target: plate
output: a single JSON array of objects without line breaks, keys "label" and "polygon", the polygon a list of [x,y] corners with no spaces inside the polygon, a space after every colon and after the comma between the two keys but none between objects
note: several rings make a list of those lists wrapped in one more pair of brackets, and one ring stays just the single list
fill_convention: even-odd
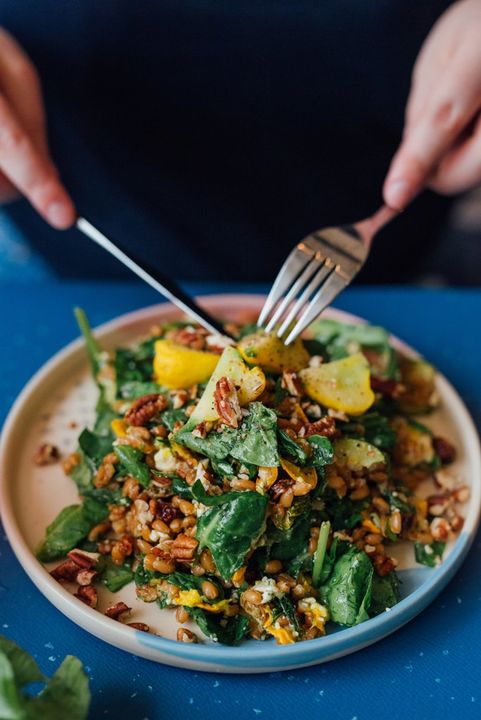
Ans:
[{"label": "plate", "polygon": [[[34,552],[47,526],[62,508],[79,500],[74,483],[64,475],[60,464],[40,467],[33,464],[32,457],[42,442],[53,442],[64,455],[74,450],[80,429],[92,422],[97,391],[90,374],[83,341],[79,339],[54,356],[28,383],[16,401],[4,426],[0,447],[0,504],[5,530],[19,562],[40,591],[64,614],[87,631],[119,648],[161,663],[203,671],[254,673],[291,669],[324,662],[358,650],[397,630],[424,609],[449,582],[467,554],[478,524],[481,504],[481,458],[477,433],[464,403],[449,382],[439,373],[436,380],[442,406],[425,421],[435,432],[452,439],[458,449],[458,458],[451,470],[471,486],[471,498],[462,510],[465,520],[462,533],[446,549],[443,563],[434,569],[415,565],[412,547],[396,547],[401,581],[402,599],[392,610],[352,628],[332,630],[324,637],[291,645],[279,646],[273,641],[245,641],[240,647],[232,648],[208,641],[199,645],[175,642],[177,624],[171,612],[136,600],[133,584],[113,596],[104,589],[99,595],[99,611],[87,607],[51,577],[46,569],[36,560]],[[125,315],[98,328],[95,334],[106,349],[135,342],[148,332],[153,324],[174,319],[179,313],[173,306],[163,304]],[[249,295],[226,295],[201,298],[201,303],[210,311],[228,320],[245,320],[262,306],[263,297]],[[132,621],[148,623],[156,635],[134,630],[104,616],[102,612],[110,603],[121,599],[133,608]],[[331,308],[324,316],[351,322],[364,321]],[[409,355],[417,354],[397,338],[391,338],[395,347]]]}]

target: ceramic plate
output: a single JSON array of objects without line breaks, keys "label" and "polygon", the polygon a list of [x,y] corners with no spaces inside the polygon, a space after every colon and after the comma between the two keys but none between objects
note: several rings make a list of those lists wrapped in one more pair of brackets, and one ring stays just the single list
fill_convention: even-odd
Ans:
[{"label": "ceramic plate", "polygon": [[[80,429],[93,421],[97,388],[91,379],[83,341],[77,340],[53,357],[28,383],[14,405],[4,427],[0,449],[0,504],[4,526],[18,560],[39,589],[60,611],[87,631],[119,648],[159,662],[196,670],[227,672],[267,672],[290,669],[323,662],[360,649],[384,637],[400,627],[424,609],[451,579],[466,555],[477,527],[481,503],[481,460],[477,434],[472,421],[459,395],[443,376],[437,375],[437,388],[442,401],[441,408],[425,421],[435,432],[452,439],[458,449],[458,458],[451,471],[471,486],[471,496],[463,511],[465,522],[461,535],[446,548],[443,563],[433,570],[415,564],[411,547],[396,546],[403,599],[392,610],[353,628],[332,630],[324,638],[279,647],[271,640],[262,642],[246,641],[239,647],[231,648],[207,641],[201,644],[185,644],[174,641],[178,626],[171,611],[136,600],[133,584],[113,596],[105,590],[99,593],[99,611],[90,609],[52,578],[35,557],[34,551],[46,527],[62,508],[78,501],[75,484],[63,474],[60,464],[38,468],[31,460],[40,443],[52,442],[65,454],[74,450]],[[135,342],[148,332],[152,325],[178,317],[178,312],[173,306],[162,304],[123,316],[98,328],[96,335],[106,349]],[[201,303],[213,313],[230,320],[245,319],[247,313],[258,310],[263,300],[260,296],[227,295],[203,298]],[[155,635],[134,630],[104,616],[102,612],[113,599],[124,601],[133,608],[132,621],[148,623]],[[363,321],[335,310],[330,310],[325,315],[351,322]],[[394,346],[413,356],[414,351],[394,338]]]}]

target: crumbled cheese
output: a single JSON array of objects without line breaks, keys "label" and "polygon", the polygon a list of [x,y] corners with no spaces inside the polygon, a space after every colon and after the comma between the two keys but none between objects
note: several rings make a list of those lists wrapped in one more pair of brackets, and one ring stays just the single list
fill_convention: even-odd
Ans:
[{"label": "crumbled cheese", "polygon": [[168,473],[174,473],[176,469],[177,462],[174,455],[169,447],[163,445],[157,452],[154,457],[155,468],[161,472]]},{"label": "crumbled cheese", "polygon": [[138,499],[134,501],[135,512],[137,521],[136,535],[140,535],[142,530],[145,526],[153,521],[153,515],[149,508],[148,504],[144,500]]},{"label": "crumbled cheese", "polygon": [[153,542],[158,543],[163,540],[171,540],[171,536],[167,533],[159,531],[152,529],[149,536],[151,542]]},{"label": "crumbled cheese", "polygon": [[206,337],[206,346],[211,347],[225,348],[229,346],[233,346],[235,344],[233,339],[221,334],[211,334]]},{"label": "crumbled cheese", "polygon": [[197,465],[196,469],[196,473],[195,480],[200,480],[203,486],[206,491],[208,490],[210,485],[204,461],[200,461]]},{"label": "crumbled cheese", "polygon": [[260,580],[256,581],[252,589],[262,594],[262,603],[268,603],[275,597],[279,598],[283,596],[284,592],[277,587],[274,579],[265,576]]}]

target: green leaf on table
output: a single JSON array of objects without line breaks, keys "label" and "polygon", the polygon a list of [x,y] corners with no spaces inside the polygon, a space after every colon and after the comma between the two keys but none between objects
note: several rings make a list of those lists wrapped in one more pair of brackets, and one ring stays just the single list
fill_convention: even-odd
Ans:
[{"label": "green leaf on table", "polygon": [[132,476],[144,487],[149,487],[151,480],[150,470],[143,460],[144,453],[138,449],[127,445],[115,445],[113,449],[120,463],[120,472]]},{"label": "green leaf on table", "polygon": [[185,608],[204,634],[208,637],[222,644],[233,646],[238,646],[248,632],[249,624],[247,617],[242,615],[238,615],[232,618],[224,619],[216,614],[210,613],[199,608]]},{"label": "green leaf on table", "polygon": [[76,720],[86,720],[91,698],[87,676],[83,669],[82,664],[78,658],[71,656],[67,656],[45,687],[38,696],[28,698],[25,703],[26,717],[30,720]]},{"label": "green leaf on table", "polygon": [[327,583],[320,588],[320,595],[329,608],[332,620],[342,625],[351,626],[358,624],[369,618],[368,612],[371,602],[373,575],[373,566],[367,555],[355,547],[353,547],[338,559]]},{"label": "green leaf on table", "polygon": [[257,401],[249,404],[249,414],[242,424],[236,438],[236,442],[230,453],[232,457],[244,463],[254,465],[258,467],[279,467],[279,455],[277,443],[277,416],[275,412]]},{"label": "green leaf on table", "polygon": [[0,718],[7,720],[26,720],[26,715],[23,708],[22,698],[17,690],[14,671],[8,657],[0,650]]},{"label": "green leaf on table", "polygon": [[[74,720],[86,720],[90,701],[90,694],[87,677],[79,660],[71,656],[67,657],[50,680],[41,673],[36,663],[31,656],[5,637],[0,636],[0,719],[5,720]],[[28,684],[41,682],[45,686],[38,695],[33,696],[22,691]]]},{"label": "green leaf on table", "polygon": [[19,647],[13,642],[4,636],[0,636],[0,653],[3,653],[9,661],[13,672],[15,683],[19,689],[30,683],[37,682],[45,682],[45,676],[41,673],[35,660],[24,650]]},{"label": "green leaf on table", "polygon": [[211,551],[217,569],[224,580],[229,580],[236,571],[244,564],[246,556],[264,530],[266,510],[268,499],[256,492],[246,491],[247,492],[230,493],[227,501],[216,507],[212,507],[206,511],[198,518],[196,537],[199,542],[199,552],[206,547]]}]

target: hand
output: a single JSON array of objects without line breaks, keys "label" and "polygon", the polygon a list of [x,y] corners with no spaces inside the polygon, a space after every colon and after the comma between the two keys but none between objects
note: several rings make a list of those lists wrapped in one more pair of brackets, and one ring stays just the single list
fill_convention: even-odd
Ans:
[{"label": "hand", "polygon": [[15,40],[4,30],[0,28],[0,202],[7,202],[17,197],[19,193],[25,195],[37,211],[55,228],[62,229],[69,227],[75,222],[76,214],[74,206],[59,178],[58,173],[49,155],[46,136],[45,117],[39,80],[34,66]]},{"label": "hand", "polygon": [[441,16],[428,35],[415,64],[410,94],[407,105],[403,139],[390,167],[383,189],[384,199],[388,206],[402,210],[424,186],[443,194],[453,194],[469,189],[481,181],[481,0],[462,0],[457,2]]}]

